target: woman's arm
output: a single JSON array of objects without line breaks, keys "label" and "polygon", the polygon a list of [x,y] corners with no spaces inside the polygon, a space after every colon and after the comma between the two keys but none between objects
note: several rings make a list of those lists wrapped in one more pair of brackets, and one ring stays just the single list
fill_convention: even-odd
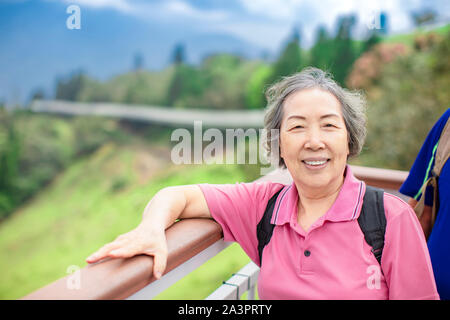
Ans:
[{"label": "woman's arm", "polygon": [[141,224],[146,225],[150,228],[156,226],[164,230],[171,226],[177,219],[192,218],[211,218],[210,212],[203,194],[200,188],[196,185],[185,185],[183,186],[177,186],[167,187],[157,192],[153,198],[149,202],[144,210],[143,217]]},{"label": "woman's arm", "polygon": [[420,299],[439,299],[428,249],[423,232],[422,228],[413,210],[397,197],[385,193],[384,202],[387,224],[385,237],[385,241],[381,265],[389,290],[389,299],[413,300]]},{"label": "woman's arm", "polygon": [[105,245],[86,259],[87,263],[93,263],[108,257],[113,258],[126,258],[141,254],[146,254],[154,257],[154,274],[157,279],[160,278],[166,266],[167,258],[167,242],[165,236],[165,230],[173,224],[177,219],[190,218],[212,218],[209,209],[201,189],[196,185],[179,186],[167,187],[157,192],[144,209],[143,218],[140,224],[134,229],[129,232],[119,236],[112,242]]}]

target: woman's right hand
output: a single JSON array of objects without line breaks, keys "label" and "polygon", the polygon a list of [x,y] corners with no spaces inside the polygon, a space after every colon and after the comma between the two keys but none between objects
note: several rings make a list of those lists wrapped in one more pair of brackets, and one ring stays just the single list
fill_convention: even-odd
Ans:
[{"label": "woman's right hand", "polygon": [[112,242],[105,245],[86,259],[86,263],[94,263],[105,258],[128,258],[136,255],[143,254],[149,255],[154,257],[154,263],[153,274],[158,280],[162,275],[166,267],[168,251],[166,238],[164,228],[150,228],[147,226],[141,224],[136,228],[126,233],[119,236]]},{"label": "woman's right hand", "polygon": [[210,212],[202,191],[198,185],[186,185],[182,186],[166,187],[157,192],[145,208],[142,221],[137,228],[116,238],[113,242],[105,245],[86,259],[86,262],[93,263],[101,260],[105,258],[128,258],[140,254],[146,254],[154,257],[154,266],[153,273],[158,280],[162,275],[166,267],[168,251],[165,230],[179,218],[211,218]]}]

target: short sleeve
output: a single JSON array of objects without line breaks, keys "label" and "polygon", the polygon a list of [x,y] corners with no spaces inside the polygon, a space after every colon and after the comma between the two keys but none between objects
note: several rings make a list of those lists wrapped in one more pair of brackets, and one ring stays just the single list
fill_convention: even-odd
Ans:
[{"label": "short sleeve", "polygon": [[382,268],[389,290],[389,299],[396,300],[408,300],[439,299],[430,258],[423,232],[419,222],[411,207],[402,200],[392,195],[385,194],[384,200],[387,223],[385,238],[385,244],[381,264]]},{"label": "short sleeve", "polygon": [[[421,196],[419,192],[423,184],[429,177],[431,173],[431,170],[434,164],[433,151],[440,137],[442,131],[450,115],[450,108],[446,111],[435,124],[428,134],[412,166],[407,178],[399,190],[403,194],[409,196],[418,200]],[[428,187],[426,193],[426,205],[432,205],[432,188]]]},{"label": "short sleeve", "polygon": [[224,240],[238,242],[253,262],[258,260],[257,239],[256,230],[258,222],[262,217],[270,197],[283,187],[283,184],[275,183],[266,181],[264,182],[259,182],[228,184],[198,184],[204,195],[213,219],[221,225],[224,235]]}]

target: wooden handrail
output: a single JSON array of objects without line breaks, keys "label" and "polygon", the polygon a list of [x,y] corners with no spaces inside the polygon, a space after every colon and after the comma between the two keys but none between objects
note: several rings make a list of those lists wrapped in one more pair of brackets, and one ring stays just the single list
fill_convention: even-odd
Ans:
[{"label": "wooden handrail", "polygon": [[[350,166],[355,177],[363,181],[369,185],[387,190],[398,190],[407,177],[409,173],[406,171],[394,170],[350,165]],[[273,171],[257,180],[258,181],[270,181],[288,184],[292,183],[292,178],[289,172],[285,169],[277,169]]]},{"label": "wooden handrail", "polygon": [[[23,299],[56,300],[60,299],[73,300],[123,299],[138,291],[155,280],[152,273],[153,267],[153,258],[144,254],[126,259],[111,259],[88,265],[80,270],[80,289],[72,289],[67,285],[70,275],[60,279],[22,298]],[[166,232],[168,248],[168,258],[165,273],[175,268],[222,238],[222,231],[219,224],[210,219],[184,219],[171,226]]]},{"label": "wooden handrail", "polygon": [[[153,258],[144,254],[127,259],[111,259],[86,266],[80,270],[80,289],[72,289],[67,285],[70,275],[60,279],[22,298],[23,299],[68,299],[72,300],[81,299],[89,300],[104,299],[124,299],[156,280],[152,275],[153,265]],[[220,225],[210,219],[185,219],[174,224],[165,232],[168,244],[168,257],[166,273],[172,270],[221,239],[223,234]],[[356,177],[370,185],[387,189],[397,190],[406,178],[409,172],[356,166],[351,166]],[[256,181],[271,181],[285,183],[291,183],[292,179],[288,171],[278,169]]]},{"label": "wooden handrail", "polygon": [[387,190],[398,190],[406,179],[409,173],[410,172],[405,171],[386,169],[376,168],[357,166],[352,165],[351,167],[354,175],[359,179],[364,181],[367,184],[372,186],[381,188]]}]

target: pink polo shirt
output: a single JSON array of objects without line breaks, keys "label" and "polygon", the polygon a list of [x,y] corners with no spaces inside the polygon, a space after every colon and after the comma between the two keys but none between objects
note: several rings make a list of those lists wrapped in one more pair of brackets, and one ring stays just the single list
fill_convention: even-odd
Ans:
[{"label": "pink polo shirt", "polygon": [[381,268],[366,241],[357,221],[362,205],[365,188],[364,182],[357,180],[347,165],[344,183],[334,204],[325,214],[311,225],[306,233],[297,222],[297,214],[298,194],[295,183],[288,185],[271,182],[258,182],[214,185],[210,184],[198,184],[204,195],[213,218],[223,227],[224,241],[237,241],[253,262],[259,265],[256,229],[270,197],[283,187],[275,206],[272,222],[276,224],[271,240],[264,250],[262,264],[258,282],[258,291],[260,299],[439,299],[425,239],[419,222],[409,205],[394,195],[384,193],[384,203],[387,223]]}]

